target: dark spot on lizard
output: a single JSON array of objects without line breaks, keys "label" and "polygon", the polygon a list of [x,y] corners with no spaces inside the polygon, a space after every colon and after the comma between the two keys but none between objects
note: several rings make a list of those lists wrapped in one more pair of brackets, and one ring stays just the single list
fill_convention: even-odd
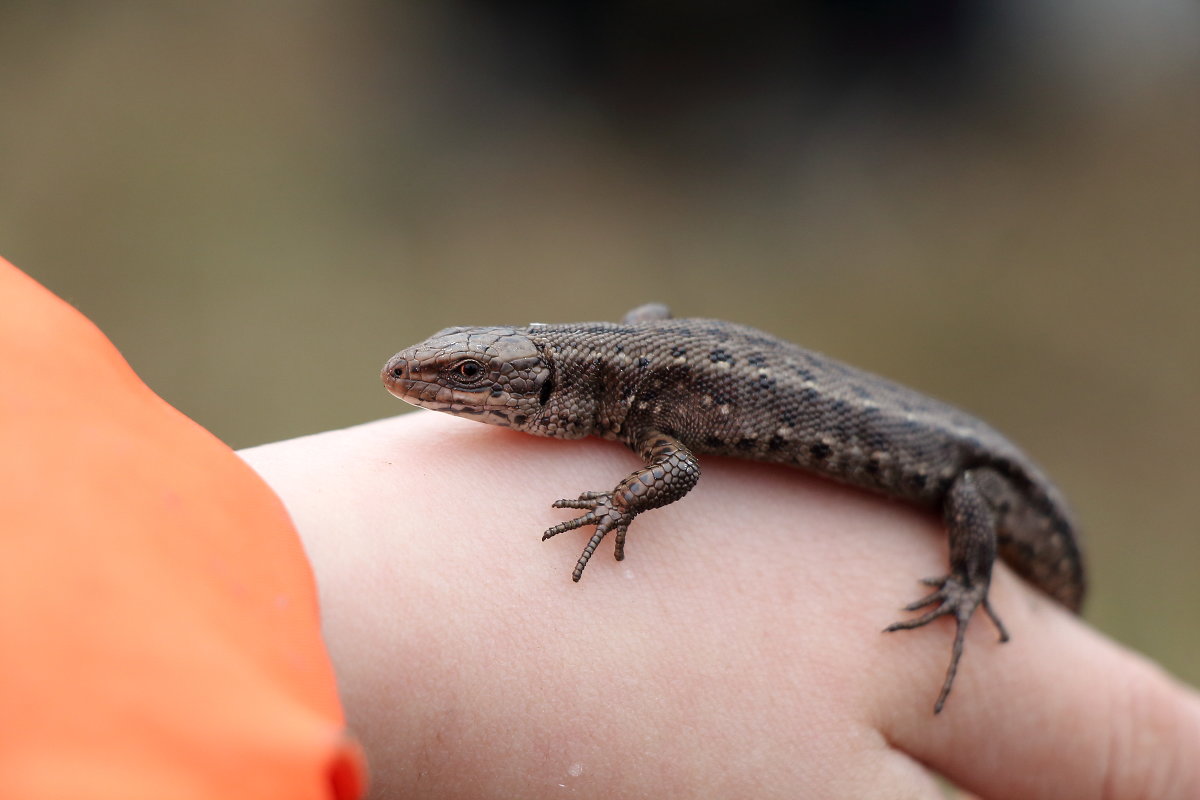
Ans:
[{"label": "dark spot on lizard", "polygon": [[737,448],[740,450],[749,450],[754,448],[756,444],[756,440],[747,437],[743,437],[737,443]]},{"label": "dark spot on lizard", "polygon": [[813,372],[805,367],[790,362],[787,366],[789,370],[807,382],[815,382],[816,378]]},{"label": "dark spot on lizard", "polygon": [[712,405],[722,405],[733,402],[734,396],[729,392],[722,388],[724,381],[708,381],[701,378],[697,378],[696,389],[696,396],[710,399]]},{"label": "dark spot on lizard", "polygon": [[517,414],[513,419],[514,424],[520,425],[524,424],[527,420],[527,416],[523,414]]},{"label": "dark spot on lizard", "polygon": [[643,356],[638,359],[637,364],[637,369],[643,369],[647,368],[650,364],[650,360],[646,357]]},{"label": "dark spot on lizard", "polygon": [[713,435],[706,435],[704,442],[707,447],[714,448],[723,448],[726,446],[726,442],[722,439]]},{"label": "dark spot on lizard", "polygon": [[732,366],[735,362],[733,356],[729,352],[722,348],[717,348],[709,353],[709,360],[714,363],[723,362],[729,363]]},{"label": "dark spot on lizard", "polygon": [[747,357],[747,362],[750,366],[757,367],[762,367],[767,365],[767,359],[760,353],[754,353]]},{"label": "dark spot on lizard", "polygon": [[683,357],[686,355],[687,349],[679,345],[673,345],[670,351],[670,355],[676,358]]},{"label": "dark spot on lizard", "polygon": [[840,418],[849,418],[853,416],[855,409],[847,402],[839,398],[834,398],[829,402],[828,407],[830,412]]},{"label": "dark spot on lizard", "polygon": [[772,436],[768,442],[768,450],[773,452],[782,449],[786,443],[785,439],[777,434]]},{"label": "dark spot on lizard", "polygon": [[870,457],[865,464],[865,470],[868,474],[877,475],[880,473],[881,465],[879,459],[875,457]]},{"label": "dark spot on lizard", "polygon": [[832,451],[831,447],[826,444],[818,442],[810,445],[809,450],[810,454],[816,459],[823,460],[827,458],[831,455]]}]

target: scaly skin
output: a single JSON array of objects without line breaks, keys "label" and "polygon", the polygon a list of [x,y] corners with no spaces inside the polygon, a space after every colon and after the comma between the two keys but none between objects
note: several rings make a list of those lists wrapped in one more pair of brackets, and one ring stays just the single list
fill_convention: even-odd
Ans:
[{"label": "scaly skin", "polygon": [[1008,636],[986,599],[996,555],[1027,580],[1071,610],[1079,611],[1085,589],[1083,564],[1070,516],[1056,488],[1016,446],[985,424],[956,409],[907,388],[743,326],[717,320],[671,319],[664,306],[652,305],[633,310],[622,323],[450,328],[393,356],[381,373],[389,392],[409,403],[543,436],[570,439],[593,435],[625,442],[647,464],[608,491],[589,492],[553,505],[587,512],[544,533],[543,539],[590,524],[596,529],[572,573],[577,582],[593,552],[607,533],[616,531],[616,557],[622,560],[628,526],[639,513],[677,501],[694,486],[700,475],[697,455],[714,454],[791,465],[943,513],[950,540],[950,573],[925,582],[938,588],[907,610],[935,606],[921,617],[888,626],[887,631],[919,627],[941,616],[953,615],[957,624],[952,660],[934,711],[940,711],[954,682],[967,623],[979,605],[994,620],[1004,642]]}]

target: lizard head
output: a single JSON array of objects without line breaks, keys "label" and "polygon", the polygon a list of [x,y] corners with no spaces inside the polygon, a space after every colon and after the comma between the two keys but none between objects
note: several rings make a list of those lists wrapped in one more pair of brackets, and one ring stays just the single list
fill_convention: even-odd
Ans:
[{"label": "lizard head", "polygon": [[552,368],[538,344],[527,334],[517,329],[500,327],[459,327],[442,330],[424,342],[398,352],[384,366],[380,377],[391,394],[411,404],[517,429],[525,429],[547,401],[553,389]]}]

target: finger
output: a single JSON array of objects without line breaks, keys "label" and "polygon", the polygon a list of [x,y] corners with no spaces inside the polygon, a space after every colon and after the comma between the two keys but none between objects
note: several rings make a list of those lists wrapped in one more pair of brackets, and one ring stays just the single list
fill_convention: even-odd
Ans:
[{"label": "finger", "polygon": [[[981,626],[971,625],[963,670],[944,712],[935,719],[918,701],[912,714],[897,724],[891,739],[896,745],[980,797],[1065,798],[1200,798],[1200,697],[1139,656],[1115,644],[1028,588],[1005,570],[998,570],[991,600],[1009,619],[1013,640],[1003,645],[990,642]],[[937,642],[925,642],[933,649],[921,654],[920,681],[939,670]]]}]

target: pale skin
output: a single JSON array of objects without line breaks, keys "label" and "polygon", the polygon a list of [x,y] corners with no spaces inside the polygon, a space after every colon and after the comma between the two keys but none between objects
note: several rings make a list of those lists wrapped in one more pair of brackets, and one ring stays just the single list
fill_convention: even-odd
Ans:
[{"label": "pale skin", "polygon": [[601,545],[578,585],[570,573],[590,532],[568,533],[542,543],[540,533],[573,513],[549,508],[552,500],[610,486],[638,465],[636,456],[613,442],[547,440],[426,411],[361,426],[258,447],[242,453],[284,500],[301,534],[318,581],[325,633],[352,729],[367,751],[374,797],[501,798],[943,798],[934,771],[982,798],[1197,798],[1200,790],[1200,697],[1145,660],[1099,634],[997,565],[990,598],[1013,638],[1005,645],[982,614],[972,622],[953,695],[940,715],[931,713],[954,629],[949,618],[912,632],[881,633],[920,587],[917,578],[945,573],[946,542],[938,519],[903,505],[784,468],[720,458],[703,459],[703,479],[684,501],[639,516],[630,530],[624,562],[613,561],[611,541]]}]

